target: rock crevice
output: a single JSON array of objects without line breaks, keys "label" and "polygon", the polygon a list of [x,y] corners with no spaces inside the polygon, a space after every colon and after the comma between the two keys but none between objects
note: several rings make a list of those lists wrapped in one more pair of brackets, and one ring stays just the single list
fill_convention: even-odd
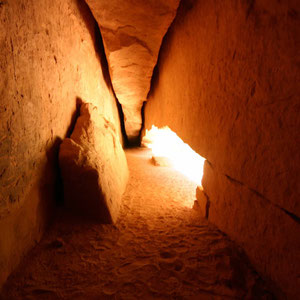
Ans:
[{"label": "rock crevice", "polygon": [[126,133],[129,140],[135,140],[139,135],[142,123],[141,109],[143,102],[147,100],[147,96],[150,89],[150,83],[154,67],[156,63],[162,40],[175,16],[179,4],[179,0],[172,0],[164,1],[160,0],[142,1],[126,0],[128,1],[114,0],[109,1],[101,0],[86,0],[99,25],[102,34],[113,86],[117,97],[122,106],[124,112]]}]

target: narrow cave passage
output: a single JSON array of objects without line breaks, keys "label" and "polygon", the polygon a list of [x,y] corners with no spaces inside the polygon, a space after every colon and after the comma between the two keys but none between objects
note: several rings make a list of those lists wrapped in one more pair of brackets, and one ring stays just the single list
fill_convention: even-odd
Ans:
[{"label": "narrow cave passage", "polygon": [[183,299],[262,299],[272,299],[258,276],[251,268],[245,257],[229,239],[204,219],[200,218],[196,211],[188,207],[194,200],[195,185],[170,167],[157,167],[150,163],[151,153],[146,149],[129,149],[126,153],[131,176],[123,199],[119,218],[116,225],[100,225],[96,223],[76,220],[64,213],[59,216],[49,231],[9,279],[4,288],[4,299]]},{"label": "narrow cave passage", "polygon": [[[300,299],[300,134],[299,1],[245,0],[212,1],[208,0],[43,0],[0,0],[0,193],[0,299],[227,299]],[[172,168],[152,165],[149,150],[136,147],[153,126],[169,128],[201,156],[201,163],[184,163],[183,167],[196,176],[197,187]],[[167,159],[157,153],[153,160],[158,164],[181,162],[168,139],[163,138],[162,144],[171,145],[172,156]]]}]

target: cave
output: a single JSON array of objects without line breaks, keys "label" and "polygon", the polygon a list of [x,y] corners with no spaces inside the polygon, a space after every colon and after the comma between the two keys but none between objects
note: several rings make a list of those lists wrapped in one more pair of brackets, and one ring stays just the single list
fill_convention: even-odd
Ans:
[{"label": "cave", "polygon": [[245,0],[212,1],[206,0],[64,0],[2,0],[0,4],[0,70],[0,299],[300,299],[300,161],[299,40],[300,34],[299,1]]}]

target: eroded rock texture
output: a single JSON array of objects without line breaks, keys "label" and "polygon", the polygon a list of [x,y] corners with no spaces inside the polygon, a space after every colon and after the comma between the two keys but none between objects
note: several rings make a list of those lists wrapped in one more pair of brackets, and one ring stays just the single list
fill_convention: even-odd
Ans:
[{"label": "eroded rock texture", "polygon": [[[292,299],[299,298],[300,200],[300,156],[299,147],[300,143],[299,60],[299,1],[284,1],[280,2],[268,1],[193,1],[183,0],[175,20],[164,42],[158,66],[158,73],[145,109],[145,118],[146,128],[150,129],[153,124],[157,126],[168,126],[201,155],[209,161],[204,172],[203,186],[210,203],[208,219],[242,245],[259,271],[273,280]],[[200,193],[202,215],[205,211],[207,198]]]},{"label": "eroded rock texture", "polygon": [[129,139],[138,136],[141,126],[142,121],[141,116],[141,108],[143,103],[146,99],[149,91],[152,74],[156,62],[162,39],[174,17],[178,6],[179,0],[153,0],[149,1],[139,0],[128,0],[124,1],[118,0],[86,0],[91,9],[100,27],[105,47],[105,50],[109,64],[113,87],[117,97],[122,106],[125,118],[125,128]]},{"label": "eroded rock texture", "polygon": [[66,207],[81,215],[91,217],[103,223],[111,223],[117,220],[120,206],[121,197],[125,189],[128,177],[128,170],[126,158],[117,133],[115,125],[108,120],[103,115],[99,115],[97,107],[90,104],[81,104],[80,115],[77,121],[75,128],[70,138],[66,138],[62,143],[60,147],[59,158],[63,181],[64,189],[64,199]]},{"label": "eroded rock texture", "polygon": [[77,97],[89,101],[98,106],[99,112],[120,130],[118,113],[114,96],[108,83],[107,76],[101,62],[103,57],[101,52],[97,53],[94,46],[96,40],[94,32],[96,25],[86,4],[82,1],[69,0],[65,1],[49,0],[42,1],[26,0],[0,1],[0,147],[0,286],[11,271],[19,262],[26,251],[40,239],[56,198],[58,166],[58,148],[61,141],[70,132],[74,119]]}]

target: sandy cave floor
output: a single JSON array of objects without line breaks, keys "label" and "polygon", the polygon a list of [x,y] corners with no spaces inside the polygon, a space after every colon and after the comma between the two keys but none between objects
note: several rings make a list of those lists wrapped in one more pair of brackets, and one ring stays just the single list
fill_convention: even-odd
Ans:
[{"label": "sandy cave floor", "polygon": [[130,171],[130,177],[127,189],[124,195],[120,216],[116,225],[102,225],[77,219],[68,215],[64,212],[60,212],[56,220],[42,240],[27,256],[16,271],[11,275],[4,288],[1,299],[274,299],[266,289],[263,282],[251,268],[245,257],[229,239],[205,220],[191,207],[195,198],[195,185],[173,169],[166,167],[157,167],[151,164],[149,150],[133,149],[126,152]]}]

